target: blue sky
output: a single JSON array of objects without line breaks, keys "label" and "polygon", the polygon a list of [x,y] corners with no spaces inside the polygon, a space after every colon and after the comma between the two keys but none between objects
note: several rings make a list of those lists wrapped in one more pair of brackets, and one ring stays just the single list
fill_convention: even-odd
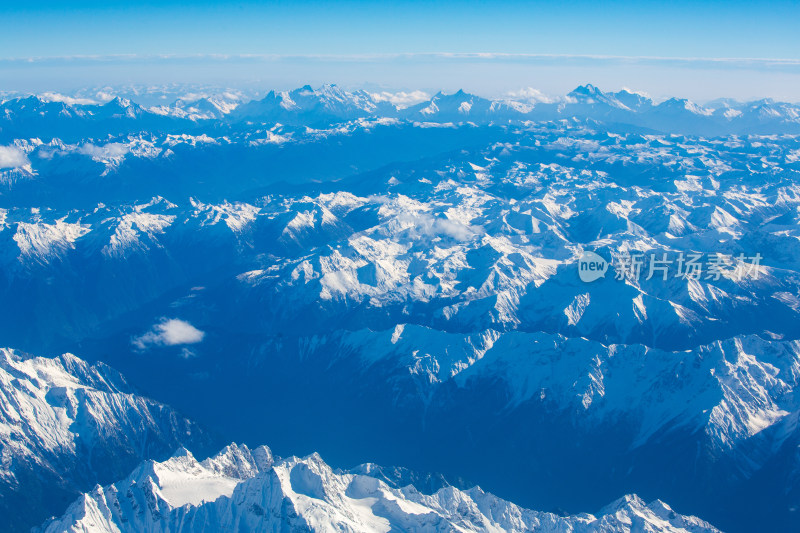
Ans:
[{"label": "blue sky", "polygon": [[[489,93],[529,85],[556,93],[578,80],[620,86],[632,84],[651,93],[655,89],[701,98],[713,95],[741,97],[773,96],[800,101],[800,37],[796,25],[800,18],[800,2],[625,2],[621,1],[503,2],[237,2],[222,5],[206,1],[166,2],[20,2],[0,7],[0,86],[46,84],[113,81],[167,82],[171,73],[179,81],[222,81],[260,83],[316,82],[319,73],[336,78],[322,80],[350,85],[369,82],[377,85],[434,88],[455,84]],[[449,59],[445,54],[512,54],[486,57],[478,60]],[[732,58],[779,59],[784,61],[699,61],[695,59],[715,60]],[[260,62],[240,58],[244,55],[261,57]],[[199,59],[209,55],[233,56]],[[560,56],[555,64],[549,56]]]}]

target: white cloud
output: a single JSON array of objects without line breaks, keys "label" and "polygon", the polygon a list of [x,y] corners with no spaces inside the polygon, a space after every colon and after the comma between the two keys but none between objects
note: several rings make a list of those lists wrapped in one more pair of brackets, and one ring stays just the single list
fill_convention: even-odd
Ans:
[{"label": "white cloud", "polygon": [[397,216],[397,221],[403,226],[410,227],[411,234],[415,236],[442,237],[448,237],[456,240],[463,241],[469,240],[478,234],[482,233],[482,229],[479,227],[468,226],[459,222],[445,218],[434,217],[428,214],[404,214]]},{"label": "white cloud", "polygon": [[546,95],[540,91],[531,87],[527,87],[516,91],[511,91],[507,93],[509,98],[535,103],[550,103],[554,102],[554,99]]},{"label": "white cloud", "polygon": [[186,347],[183,347],[179,356],[184,359],[190,359],[198,356],[197,355],[196,352]]},{"label": "white cloud", "polygon": [[25,152],[15,146],[0,146],[0,169],[5,168],[16,168],[23,167],[30,164]]},{"label": "white cloud", "polygon": [[114,99],[115,95],[111,92],[101,91],[97,91],[99,92],[96,92],[96,97],[99,101],[103,102],[107,102]]},{"label": "white cloud", "polygon": [[418,103],[426,101],[430,99],[430,95],[423,91],[418,90],[410,92],[404,92],[402,91],[393,93],[389,92],[372,93],[371,96],[375,102],[387,101],[401,109],[411,106]]},{"label": "white cloud", "polygon": [[208,98],[211,96],[207,93],[203,92],[189,92],[179,97],[179,99],[187,103],[191,103],[204,98]]},{"label": "white cloud", "polygon": [[41,100],[52,102],[62,102],[69,105],[89,105],[95,104],[99,103],[95,100],[87,98],[76,98],[53,92],[46,92],[40,95]]},{"label": "white cloud", "polygon": [[622,91],[626,91],[632,94],[634,94],[647,98],[652,98],[650,94],[644,91],[635,90],[627,87],[628,86],[623,86],[621,89]]},{"label": "white cloud", "polygon": [[102,146],[98,146],[91,143],[88,143],[81,146],[78,150],[79,153],[90,156],[95,159],[104,160],[124,157],[129,150],[127,145],[120,143],[109,143]]},{"label": "white cloud", "polygon": [[151,346],[167,346],[191,344],[195,344],[201,342],[205,336],[204,332],[196,328],[188,322],[180,319],[169,319],[163,318],[160,322],[154,325],[151,330],[140,336],[132,339],[132,344],[138,348],[143,350]]}]

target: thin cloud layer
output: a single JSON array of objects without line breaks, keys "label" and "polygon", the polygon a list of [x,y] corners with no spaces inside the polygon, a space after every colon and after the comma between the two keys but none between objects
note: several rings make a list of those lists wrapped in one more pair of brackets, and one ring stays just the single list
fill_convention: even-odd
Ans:
[{"label": "thin cloud layer", "polygon": [[93,158],[102,160],[122,157],[126,155],[129,149],[125,144],[119,143],[111,143],[101,146],[95,145],[91,143],[86,143],[79,148],[78,152],[84,155],[87,155]]},{"label": "thin cloud layer", "polygon": [[70,105],[95,105],[99,103],[97,100],[86,98],[78,98],[69,96],[55,92],[45,92],[39,96],[43,100],[51,102],[61,102]]},{"label": "thin cloud layer", "polygon": [[378,93],[372,93],[372,98],[377,102],[387,101],[399,108],[406,108],[418,103],[420,103],[430,99],[430,95],[424,91],[416,90],[415,91],[405,92],[406,91],[392,92],[385,91]]}]

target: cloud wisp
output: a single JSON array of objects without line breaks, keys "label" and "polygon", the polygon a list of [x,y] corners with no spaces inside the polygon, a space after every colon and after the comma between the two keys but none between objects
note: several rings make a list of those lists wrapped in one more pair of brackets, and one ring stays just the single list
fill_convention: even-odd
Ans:
[{"label": "cloud wisp", "polygon": [[15,168],[23,167],[30,164],[25,152],[15,146],[0,146],[0,169]]},{"label": "cloud wisp", "polygon": [[132,338],[132,344],[137,348],[141,350],[145,350],[153,346],[168,346],[196,344],[202,341],[205,336],[205,332],[201,331],[188,322],[175,318],[170,319],[162,318],[160,322],[156,323],[149,331],[138,337]]},{"label": "cloud wisp", "polygon": [[[616,63],[675,64],[709,65],[714,64],[736,68],[800,68],[800,58],[671,56],[587,54],[502,53],[488,52],[401,52],[395,53],[352,54],[128,54],[10,57],[0,57],[0,64],[66,63],[71,64],[80,63],[147,62],[160,61],[164,62],[185,61],[214,62],[248,61],[253,62],[375,62],[421,60],[446,60],[532,62],[548,62],[583,61]],[[53,98],[61,96],[53,92]]]}]

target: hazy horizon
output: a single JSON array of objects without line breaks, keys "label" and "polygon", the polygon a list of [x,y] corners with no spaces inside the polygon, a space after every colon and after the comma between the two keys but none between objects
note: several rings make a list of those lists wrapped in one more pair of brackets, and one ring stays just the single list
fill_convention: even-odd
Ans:
[{"label": "hazy horizon", "polygon": [[565,56],[490,54],[440,54],[436,53],[359,56],[114,56],[45,58],[24,60],[0,60],[1,91],[7,94],[56,92],[73,95],[87,88],[162,85],[193,85],[260,93],[272,90],[288,90],[305,85],[335,84],[348,89],[364,89],[372,91],[397,91],[454,92],[460,89],[488,98],[504,97],[513,92],[531,88],[551,97],[562,96],[580,85],[592,84],[604,91],[630,90],[645,93],[657,101],[672,97],[687,98],[701,103],[721,98],[747,101],[768,98],[790,102],[800,101],[800,61]]},{"label": "hazy horizon", "polygon": [[395,1],[376,3],[353,0],[331,4],[316,1],[284,2],[240,2],[224,5],[202,0],[190,3],[175,1],[83,1],[67,3],[50,1],[3,6],[0,31],[0,91],[70,91],[89,86],[178,83],[285,89],[310,84],[334,83],[349,88],[373,86],[389,90],[466,91],[493,98],[509,91],[529,87],[557,96],[588,82],[608,91],[628,87],[659,98],[684,97],[700,102],[724,97],[747,101],[766,97],[793,102],[800,101],[800,38],[794,24],[800,17],[800,3],[772,1],[767,9],[758,3],[705,1],[650,2],[573,0],[566,2],[447,2]]}]

